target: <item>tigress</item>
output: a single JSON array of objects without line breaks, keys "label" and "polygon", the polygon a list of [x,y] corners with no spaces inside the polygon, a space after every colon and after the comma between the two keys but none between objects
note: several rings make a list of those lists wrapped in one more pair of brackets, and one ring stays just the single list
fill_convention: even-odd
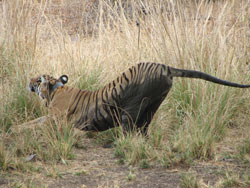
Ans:
[{"label": "tigress", "polygon": [[223,85],[241,88],[249,88],[250,85],[243,85],[219,79],[208,74],[199,71],[178,69],[163,64],[146,62],[142,62],[130,68],[119,76],[114,80],[106,85],[102,88],[95,91],[89,91],[71,87],[65,85],[68,81],[68,75],[63,75],[57,79],[48,75],[39,76],[30,80],[29,87],[31,92],[35,92],[39,95],[41,99],[45,100],[51,114],[56,115],[61,114],[66,114],[67,118],[73,120],[74,127],[88,131],[103,131],[113,127],[121,125],[125,132],[134,129],[140,129],[143,133],[147,133],[148,127],[155,113],[163,101],[166,97],[172,86],[173,81],[173,77],[180,77],[197,78]]}]

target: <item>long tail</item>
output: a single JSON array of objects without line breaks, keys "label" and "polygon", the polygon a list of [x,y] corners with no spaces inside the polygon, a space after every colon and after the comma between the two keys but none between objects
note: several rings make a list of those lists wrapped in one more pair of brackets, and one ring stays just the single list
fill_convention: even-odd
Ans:
[{"label": "long tail", "polygon": [[190,70],[178,69],[170,67],[169,68],[169,69],[171,76],[176,77],[181,77],[196,78],[201,79],[212,82],[219,84],[233,87],[244,88],[249,88],[250,86],[250,85],[246,85],[235,83],[220,79],[205,73],[198,71]]}]

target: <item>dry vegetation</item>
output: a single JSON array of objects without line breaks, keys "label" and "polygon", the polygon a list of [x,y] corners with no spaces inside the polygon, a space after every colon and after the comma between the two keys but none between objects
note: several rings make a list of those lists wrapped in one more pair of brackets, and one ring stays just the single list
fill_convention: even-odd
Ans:
[{"label": "dry vegetation", "polygon": [[[47,73],[57,76],[68,73],[70,85],[91,90],[99,88],[113,79],[127,68],[141,61],[154,61],[180,68],[200,70],[224,79],[244,84],[250,84],[250,0],[209,1],[205,0],[195,1],[175,0],[177,1],[87,0],[1,0],[0,5],[0,157],[0,186],[9,187],[178,187],[250,187],[250,90],[225,87],[203,81],[186,79],[176,79],[173,88],[157,113],[150,127],[148,140],[136,133],[124,137],[120,132],[119,128],[94,135],[87,134],[75,135],[71,126],[64,122],[52,123],[33,130],[11,131],[20,124],[47,114],[37,97],[27,91],[27,85],[30,78],[39,74]],[[103,146],[112,143],[113,148],[103,148]]]}]

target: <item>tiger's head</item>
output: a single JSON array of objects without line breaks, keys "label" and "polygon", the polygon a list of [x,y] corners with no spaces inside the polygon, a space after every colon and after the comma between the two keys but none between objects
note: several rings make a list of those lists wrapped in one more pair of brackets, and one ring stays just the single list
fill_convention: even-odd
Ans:
[{"label": "tiger's head", "polygon": [[29,85],[29,89],[32,93],[33,92],[37,93],[42,100],[45,99],[49,100],[49,97],[52,92],[56,90],[55,89],[61,86],[62,86],[68,82],[68,77],[67,75],[63,75],[61,76],[57,79],[51,76],[47,75],[44,75],[34,78],[31,79]]}]

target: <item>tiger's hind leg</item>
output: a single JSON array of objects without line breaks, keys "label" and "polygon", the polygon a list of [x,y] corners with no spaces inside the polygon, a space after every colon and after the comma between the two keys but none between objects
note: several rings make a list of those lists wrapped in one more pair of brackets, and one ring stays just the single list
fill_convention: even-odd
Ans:
[{"label": "tiger's hind leg", "polygon": [[133,121],[129,115],[127,114],[122,114],[121,116],[121,120],[122,130],[124,135],[128,135],[126,134],[129,133],[133,130]]},{"label": "tiger's hind leg", "polygon": [[123,132],[125,135],[129,132],[135,131],[139,131],[140,126],[139,128],[137,125],[137,123],[140,118],[144,113],[145,115],[145,110],[147,109],[151,102],[151,99],[147,97],[145,97],[141,100],[139,100],[139,104],[137,101],[131,105],[127,105],[131,108],[128,108],[125,110],[121,112],[121,121]]},{"label": "tiger's hind leg", "polygon": [[149,105],[148,105],[143,114],[141,114],[141,115],[136,124],[137,124],[138,128],[140,128],[143,135],[148,136],[148,130],[149,124],[150,124],[155,113],[158,109],[161,104],[165,98],[166,97],[163,97],[159,99],[154,101]]}]

